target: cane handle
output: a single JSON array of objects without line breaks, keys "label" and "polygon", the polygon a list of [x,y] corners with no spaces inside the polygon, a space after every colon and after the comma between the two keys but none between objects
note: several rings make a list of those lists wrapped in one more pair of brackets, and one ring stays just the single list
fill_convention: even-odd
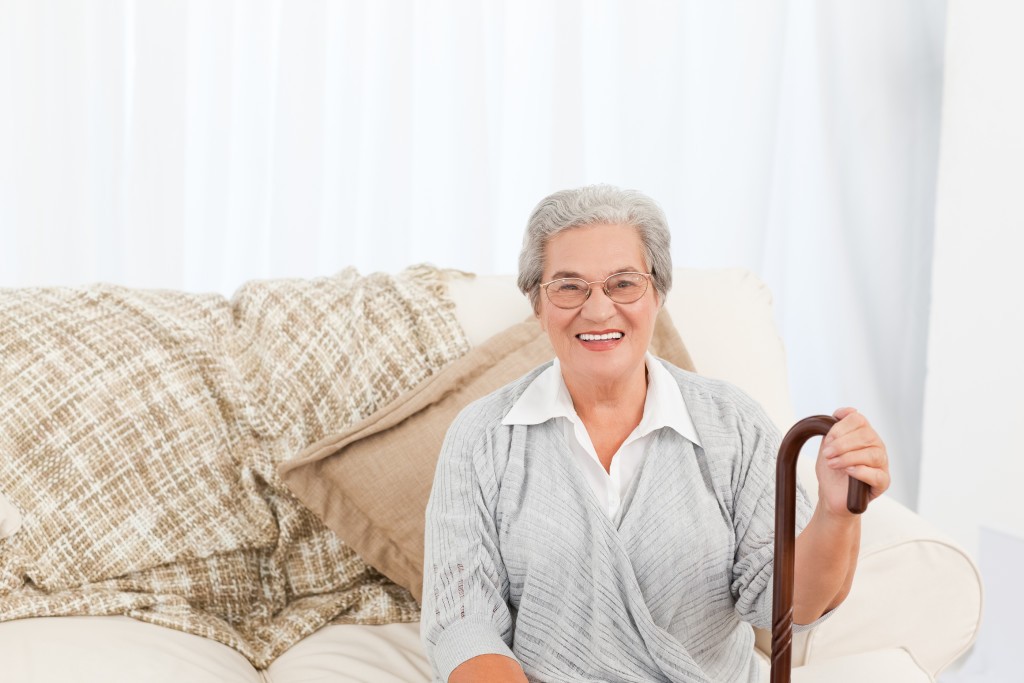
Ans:
[{"label": "cane handle", "polygon": [[[804,442],[815,436],[824,436],[837,421],[833,416],[814,416],[801,420],[792,427],[782,441],[777,461],[776,474],[775,551],[774,557],[771,683],[789,683],[791,670],[795,539],[796,461]],[[865,483],[850,477],[849,481],[847,505],[850,512],[860,514],[866,510],[869,497],[869,487]]]}]

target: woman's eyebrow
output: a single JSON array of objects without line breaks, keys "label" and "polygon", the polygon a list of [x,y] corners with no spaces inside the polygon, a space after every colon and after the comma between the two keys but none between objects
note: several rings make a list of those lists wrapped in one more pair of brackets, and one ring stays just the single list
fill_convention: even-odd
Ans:
[{"label": "woman's eyebrow", "polygon": [[575,278],[584,279],[581,274],[574,271],[556,271],[551,277],[551,279],[571,278]]},{"label": "woman's eyebrow", "polygon": [[[551,279],[572,278],[586,279],[583,275],[574,271],[556,271],[551,277]],[[624,266],[608,271],[606,277],[619,273],[626,272],[644,272],[632,266]]]},{"label": "woman's eyebrow", "polygon": [[609,272],[608,276],[619,273],[628,272],[642,273],[643,271],[633,266],[630,265],[621,267]]}]

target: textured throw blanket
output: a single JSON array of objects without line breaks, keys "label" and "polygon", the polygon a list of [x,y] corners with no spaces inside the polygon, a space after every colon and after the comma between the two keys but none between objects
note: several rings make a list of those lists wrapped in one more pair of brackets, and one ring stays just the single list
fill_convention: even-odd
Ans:
[{"label": "textured throw blanket", "polygon": [[277,465],[328,434],[338,432],[387,404],[469,350],[445,293],[444,273],[424,265],[395,276],[378,274],[362,277],[350,269],[333,278],[251,282],[231,298],[109,286],[0,290],[0,489],[23,515],[23,527],[0,543],[0,621],[36,616],[121,614],[217,640],[237,649],[259,669],[325,623],[386,623],[420,618],[412,596],[374,571],[292,497],[276,475]]}]

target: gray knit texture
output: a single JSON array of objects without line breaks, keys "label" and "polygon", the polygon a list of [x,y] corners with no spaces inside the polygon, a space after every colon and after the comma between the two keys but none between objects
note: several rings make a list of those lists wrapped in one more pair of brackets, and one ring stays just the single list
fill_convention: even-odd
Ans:
[{"label": "gray knit texture", "polygon": [[[674,682],[757,681],[759,667],[753,656],[753,626],[771,628],[775,471],[778,431],[758,404],[730,384],[686,372],[665,363],[677,381],[703,447],[698,447],[668,427],[657,431],[616,517],[610,520],[575,464],[557,419],[534,426],[500,424],[522,392],[548,364],[467,407],[452,424],[442,448],[427,512],[422,637],[437,680],[446,681],[454,668],[475,655],[493,653],[516,657],[530,681]],[[798,532],[807,523],[813,508],[801,488],[797,508]]]}]

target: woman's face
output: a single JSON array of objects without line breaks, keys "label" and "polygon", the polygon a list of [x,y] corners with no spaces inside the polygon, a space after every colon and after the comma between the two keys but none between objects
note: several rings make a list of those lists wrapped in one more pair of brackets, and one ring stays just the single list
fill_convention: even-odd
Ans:
[{"label": "woman's face", "polygon": [[[543,291],[539,295],[538,317],[559,359],[567,384],[609,385],[628,380],[643,371],[645,354],[649,347],[659,306],[658,294],[651,282],[641,299],[627,304],[618,304],[609,299],[599,284],[594,284],[589,298],[577,309],[564,309],[554,306]],[[638,232],[633,226],[601,224],[569,229],[552,238],[546,246],[543,282],[565,277],[578,277],[590,282],[602,280],[617,272],[648,272]],[[609,335],[617,338],[601,340],[581,339],[581,335]]]}]

